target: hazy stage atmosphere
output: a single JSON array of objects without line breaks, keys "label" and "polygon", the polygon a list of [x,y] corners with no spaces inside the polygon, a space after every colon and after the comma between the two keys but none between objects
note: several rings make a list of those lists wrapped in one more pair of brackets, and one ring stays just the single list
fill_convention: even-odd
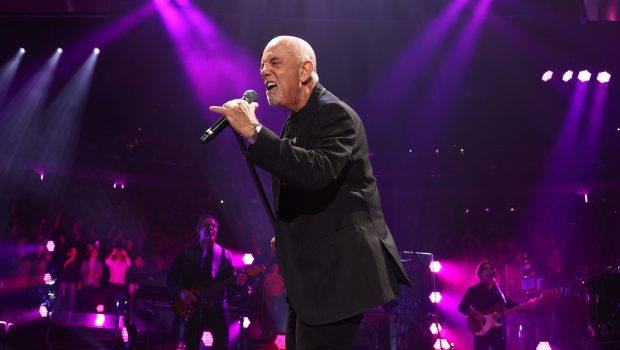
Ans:
[{"label": "hazy stage atmosphere", "polygon": [[[620,2],[615,0],[178,0],[0,1],[0,263],[0,345],[4,349],[178,349],[166,275],[179,250],[196,240],[196,220],[209,212],[219,221],[218,243],[230,250],[235,267],[264,267],[230,298],[230,340],[235,349],[282,349],[287,306],[284,288],[274,286],[279,277],[276,253],[269,247],[274,231],[233,131],[227,129],[207,145],[199,137],[221,117],[208,108],[239,97],[249,88],[258,92],[257,118],[270,129],[279,133],[289,113],[269,106],[259,71],[264,46],[276,35],[293,35],[308,41],[315,50],[320,83],[358,112],[364,124],[385,217],[415,288],[403,287],[400,299],[366,314],[353,349],[472,349],[474,338],[458,306],[467,289],[478,282],[476,267],[482,260],[494,263],[498,285],[518,304],[537,299],[536,309],[504,316],[507,349],[599,350],[620,348]],[[93,249],[102,267],[100,286],[77,290],[73,299],[57,298],[56,267],[61,266],[74,246],[77,260],[87,262]],[[128,297],[118,299],[106,260],[122,250],[131,264],[123,275]],[[271,198],[271,175],[257,168],[267,198]],[[212,346],[205,332],[202,348]]]}]

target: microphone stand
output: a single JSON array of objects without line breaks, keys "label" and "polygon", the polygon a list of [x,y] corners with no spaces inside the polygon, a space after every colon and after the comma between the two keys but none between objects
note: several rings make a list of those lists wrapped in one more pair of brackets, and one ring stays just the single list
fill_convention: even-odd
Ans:
[{"label": "microphone stand", "polygon": [[[266,211],[271,223],[275,232],[275,215],[269,203],[263,187],[258,176],[255,168],[253,164],[244,157],[249,170],[253,181],[258,192],[263,206]],[[243,313],[241,313],[240,318],[240,336],[241,340],[239,344],[239,348],[244,347],[246,339],[245,329],[243,327]],[[233,131],[240,147],[243,156],[247,150],[247,147],[241,135]]]},{"label": "microphone stand", "polygon": [[495,277],[493,277],[493,282],[496,289],[498,293],[502,300],[501,312],[502,324],[502,340],[505,345],[506,339],[506,328],[505,307],[507,303],[507,300],[504,294],[501,290],[499,286]]},{"label": "microphone stand", "polygon": [[[275,231],[275,215],[272,210],[264,190],[261,184],[255,168],[251,162],[244,158],[246,162],[256,188],[259,194],[263,206],[266,211],[272,225]],[[236,137],[240,147],[242,153],[243,155],[247,151],[247,147],[241,135],[233,131]]]}]

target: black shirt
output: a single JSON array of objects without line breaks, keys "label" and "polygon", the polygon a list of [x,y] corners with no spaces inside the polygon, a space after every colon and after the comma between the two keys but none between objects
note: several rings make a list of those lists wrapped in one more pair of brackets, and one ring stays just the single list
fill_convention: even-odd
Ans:
[{"label": "black shirt", "polygon": [[[459,311],[468,316],[470,306],[483,313],[497,305],[504,303],[498,291],[496,286],[494,286],[490,289],[482,283],[478,283],[468,289],[458,307]],[[506,307],[513,307],[518,305],[508,297],[504,291],[502,291],[506,299]]]}]

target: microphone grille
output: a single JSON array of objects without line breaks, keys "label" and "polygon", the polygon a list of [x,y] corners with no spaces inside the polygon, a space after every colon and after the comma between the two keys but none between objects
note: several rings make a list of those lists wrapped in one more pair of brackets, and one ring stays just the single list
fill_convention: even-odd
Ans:
[{"label": "microphone grille", "polygon": [[257,101],[258,100],[258,96],[255,90],[248,90],[246,91],[245,91],[242,98],[248,102],[248,103],[252,103]]}]

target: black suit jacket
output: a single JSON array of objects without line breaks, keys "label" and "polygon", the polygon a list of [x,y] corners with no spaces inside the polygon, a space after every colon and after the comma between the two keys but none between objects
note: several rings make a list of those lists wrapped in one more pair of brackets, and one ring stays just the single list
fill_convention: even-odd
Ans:
[{"label": "black suit jacket", "polygon": [[276,214],[276,242],[278,255],[289,301],[301,320],[309,324],[323,324],[340,320],[360,313],[394,299],[399,293],[398,283],[411,285],[402,266],[397,248],[383,217],[379,196],[368,153],[367,139],[362,122],[355,111],[317,83],[306,106],[288,118],[281,138],[265,127],[245,155],[251,162],[273,174],[273,191]]}]

